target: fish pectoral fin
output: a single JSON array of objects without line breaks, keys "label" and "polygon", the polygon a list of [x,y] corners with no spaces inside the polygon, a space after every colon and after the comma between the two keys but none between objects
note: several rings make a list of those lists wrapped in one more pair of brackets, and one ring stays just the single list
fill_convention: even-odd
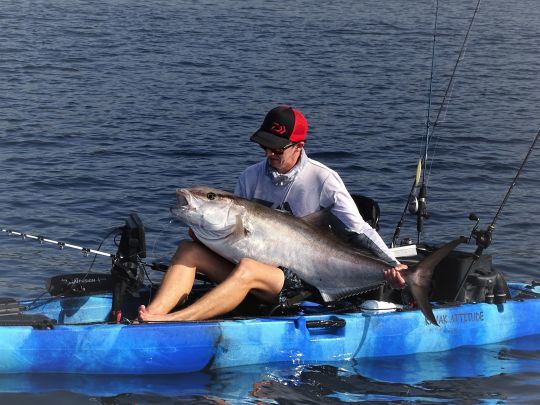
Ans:
[{"label": "fish pectoral fin", "polygon": [[468,238],[460,237],[444,245],[421,261],[411,272],[407,272],[406,281],[410,288],[414,298],[418,306],[428,321],[434,325],[438,325],[435,317],[433,313],[431,305],[429,301],[429,289],[434,269],[437,264],[460,244],[466,242]]},{"label": "fish pectoral fin", "polygon": [[237,215],[236,218],[236,223],[233,231],[231,235],[231,238],[233,242],[245,238],[245,237],[250,235],[250,231],[244,225],[241,215]]}]

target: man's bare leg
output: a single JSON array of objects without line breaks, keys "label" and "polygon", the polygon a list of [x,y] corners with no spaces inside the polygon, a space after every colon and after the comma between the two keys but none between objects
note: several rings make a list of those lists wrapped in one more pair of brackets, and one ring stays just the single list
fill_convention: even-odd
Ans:
[{"label": "man's bare leg", "polygon": [[214,282],[222,282],[230,273],[233,269],[234,265],[208,249],[198,242],[184,241],[177,250],[171,261],[169,268],[165,274],[157,294],[148,307],[141,306],[145,313],[155,315],[166,314],[186,299],[192,288],[195,278],[196,271],[202,272]]},{"label": "man's bare leg", "polygon": [[224,281],[187,308],[168,314],[153,314],[143,307],[139,308],[139,318],[145,321],[201,320],[209,319],[222,314],[229,312],[238,306],[251,290],[256,290],[258,296],[270,302],[274,301],[281,290],[285,279],[283,272],[278,268],[249,259],[242,259],[230,275]]}]

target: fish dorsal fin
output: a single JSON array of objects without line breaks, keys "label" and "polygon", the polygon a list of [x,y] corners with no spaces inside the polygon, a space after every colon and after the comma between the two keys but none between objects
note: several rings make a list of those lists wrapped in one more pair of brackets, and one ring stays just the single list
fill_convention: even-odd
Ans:
[{"label": "fish dorsal fin", "polygon": [[313,226],[318,228],[327,230],[330,228],[332,219],[331,220],[331,215],[330,208],[326,208],[307,215],[301,218],[301,220]]}]

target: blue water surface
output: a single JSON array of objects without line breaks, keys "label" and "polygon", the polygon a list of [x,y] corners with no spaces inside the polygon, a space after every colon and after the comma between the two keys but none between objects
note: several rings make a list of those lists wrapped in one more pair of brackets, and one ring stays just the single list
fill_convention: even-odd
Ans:
[{"label": "blue water surface", "polygon": [[[0,3],[0,226],[94,248],[132,212],[137,212],[145,224],[149,257],[168,259],[187,229],[169,217],[176,187],[201,184],[231,190],[240,171],[263,157],[259,148],[248,140],[270,108],[286,102],[306,113],[310,126],[307,154],[339,171],[350,191],[377,198],[382,209],[381,235],[389,243],[412,183],[425,134],[432,55],[435,0],[346,0],[342,1],[214,0],[113,0],[109,1],[55,0],[5,0]],[[455,76],[455,83],[433,133],[429,148],[428,207],[430,215],[422,239],[434,245],[470,232],[469,212],[476,212],[484,229],[491,222],[540,126],[538,106],[540,102],[540,10],[536,0],[483,0]],[[203,401],[285,403],[354,402],[381,402],[528,403],[540,378],[539,349],[535,338],[524,352],[501,347],[459,352],[439,363],[436,357],[377,363],[383,375],[374,375],[359,364],[266,367],[164,379],[136,377],[133,383],[107,384],[87,378],[21,376],[0,378],[0,398],[11,401],[146,403]],[[489,250],[498,269],[512,279],[526,281],[539,277],[535,263],[540,250],[540,155],[534,151],[500,217]],[[49,276],[88,270],[93,260],[76,253],[0,234],[0,296],[30,298],[41,294]],[[432,118],[434,122],[478,0],[440,1],[432,89]],[[477,367],[468,375],[432,373],[453,358],[485,355],[491,360],[489,372]],[[416,363],[428,373],[414,381],[398,378]],[[416,239],[414,220],[409,216],[401,236]],[[93,266],[95,271],[108,271],[110,261],[99,257]],[[114,240],[106,239],[101,250],[115,253]],[[235,385],[248,375],[234,392],[221,388]]]}]

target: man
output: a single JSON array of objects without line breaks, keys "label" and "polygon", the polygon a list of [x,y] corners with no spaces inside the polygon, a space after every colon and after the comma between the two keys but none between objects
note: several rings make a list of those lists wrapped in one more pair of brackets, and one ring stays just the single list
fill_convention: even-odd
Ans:
[{"label": "man", "polygon": [[[235,194],[275,208],[289,210],[293,215],[301,217],[323,209],[329,210],[333,226],[341,236],[369,250],[393,266],[385,271],[385,278],[396,288],[402,288],[405,282],[399,271],[408,268],[396,260],[375,230],[363,220],[338,174],[320,163],[308,158],[303,148],[308,130],[307,120],[300,112],[288,106],[278,106],[267,114],[261,127],[250,139],[264,148],[266,160],[247,168],[241,175],[236,186]],[[204,320],[229,312],[238,306],[249,293],[268,303],[281,302],[306,286],[293,272],[245,258],[236,265],[226,260],[195,240],[183,242],[176,252],[155,298],[148,307],[139,307],[139,318],[144,321],[189,320]],[[186,299],[194,283],[196,270],[219,284],[190,306],[173,313],[168,313]]]}]

